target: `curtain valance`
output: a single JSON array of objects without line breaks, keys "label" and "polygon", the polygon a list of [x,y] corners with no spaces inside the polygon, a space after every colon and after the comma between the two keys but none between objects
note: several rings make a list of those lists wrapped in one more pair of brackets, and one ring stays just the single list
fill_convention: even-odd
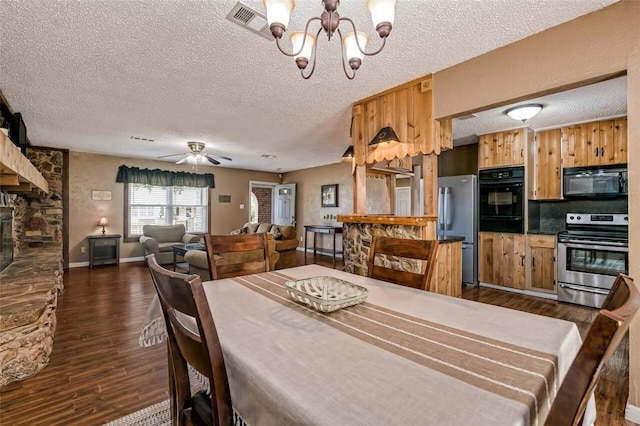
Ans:
[{"label": "curtain valance", "polygon": [[124,165],[119,167],[116,182],[121,183],[133,183],[158,186],[201,187],[215,188],[214,175],[209,173],[204,174],[200,174],[184,172],[177,172],[165,171],[158,169],[141,169],[137,167],[128,167]]}]

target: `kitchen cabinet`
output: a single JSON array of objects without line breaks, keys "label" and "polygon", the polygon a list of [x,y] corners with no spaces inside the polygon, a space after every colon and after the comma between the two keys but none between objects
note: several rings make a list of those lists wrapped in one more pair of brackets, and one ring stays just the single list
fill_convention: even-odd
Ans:
[{"label": "kitchen cabinet", "polygon": [[623,164],[627,162],[627,117],[579,124],[562,127],[562,167],[572,167],[617,164]]},{"label": "kitchen cabinet", "polygon": [[480,136],[478,150],[479,154],[478,163],[478,168],[490,168],[508,166],[521,165],[525,165],[525,147],[528,141],[533,135],[533,131],[527,127],[513,130],[495,133]]},{"label": "kitchen cabinet", "polygon": [[454,297],[462,297],[462,241],[451,241],[443,242],[441,241],[437,250],[436,262],[429,287],[429,291]]},{"label": "kitchen cabinet", "polygon": [[529,289],[533,290],[554,293],[556,293],[555,264],[556,235],[527,235],[528,264],[530,281]]},{"label": "kitchen cabinet", "polygon": [[558,200],[562,198],[561,189],[561,129],[553,129],[551,130],[535,132],[534,142],[529,145],[528,168],[528,198],[531,200]]},{"label": "kitchen cabinet", "polygon": [[479,281],[485,283],[499,285],[519,289],[525,289],[525,236],[520,234],[493,232],[479,232]]}]

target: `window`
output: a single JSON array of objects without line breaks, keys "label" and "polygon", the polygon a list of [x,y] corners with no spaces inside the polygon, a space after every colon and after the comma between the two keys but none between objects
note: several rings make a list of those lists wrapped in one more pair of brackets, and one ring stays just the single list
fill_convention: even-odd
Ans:
[{"label": "window", "polygon": [[126,185],[128,190],[127,205],[128,214],[127,235],[129,237],[142,235],[142,227],[148,224],[161,225],[184,224],[187,233],[208,233],[208,188],[180,187],[165,187],[131,183]]},{"label": "window", "polygon": [[256,195],[252,192],[250,195],[251,200],[250,211],[250,218],[249,222],[252,223],[258,223],[259,204]]}]

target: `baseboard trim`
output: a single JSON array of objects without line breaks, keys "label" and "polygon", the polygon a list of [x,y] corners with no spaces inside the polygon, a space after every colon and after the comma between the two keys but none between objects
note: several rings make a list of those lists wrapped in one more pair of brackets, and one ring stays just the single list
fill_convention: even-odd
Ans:
[{"label": "baseboard trim", "polygon": [[[143,257],[132,257],[130,258],[121,258],[119,263],[145,262],[145,258]],[[77,262],[69,263],[69,268],[89,267],[89,263],[88,261],[86,262]]]},{"label": "baseboard trim", "polygon": [[489,283],[479,282],[479,286],[484,287],[516,293],[531,296],[539,297],[548,299],[553,300],[557,300],[557,295],[549,293],[539,292],[528,290],[515,289]]},{"label": "baseboard trim", "polygon": [[[322,249],[318,248],[320,249],[316,249],[316,254],[328,256],[333,256],[333,251],[329,249]],[[336,258],[343,258],[343,253],[341,252],[336,252]],[[296,251],[300,251],[305,252],[304,247],[297,247]],[[307,248],[307,253],[309,253],[313,254],[313,248]]]},{"label": "baseboard trim", "polygon": [[640,408],[639,406],[635,406],[627,402],[625,413],[625,419],[632,422],[639,424],[640,424]]}]

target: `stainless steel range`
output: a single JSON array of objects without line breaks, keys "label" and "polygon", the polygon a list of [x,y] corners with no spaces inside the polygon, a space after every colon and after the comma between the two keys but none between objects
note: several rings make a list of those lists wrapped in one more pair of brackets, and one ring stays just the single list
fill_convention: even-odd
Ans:
[{"label": "stainless steel range", "polygon": [[628,243],[628,214],[600,214],[568,213],[566,217],[566,231],[558,234],[558,252],[557,267],[558,289],[558,300],[597,308],[601,307],[618,273],[628,274],[629,266]]}]

